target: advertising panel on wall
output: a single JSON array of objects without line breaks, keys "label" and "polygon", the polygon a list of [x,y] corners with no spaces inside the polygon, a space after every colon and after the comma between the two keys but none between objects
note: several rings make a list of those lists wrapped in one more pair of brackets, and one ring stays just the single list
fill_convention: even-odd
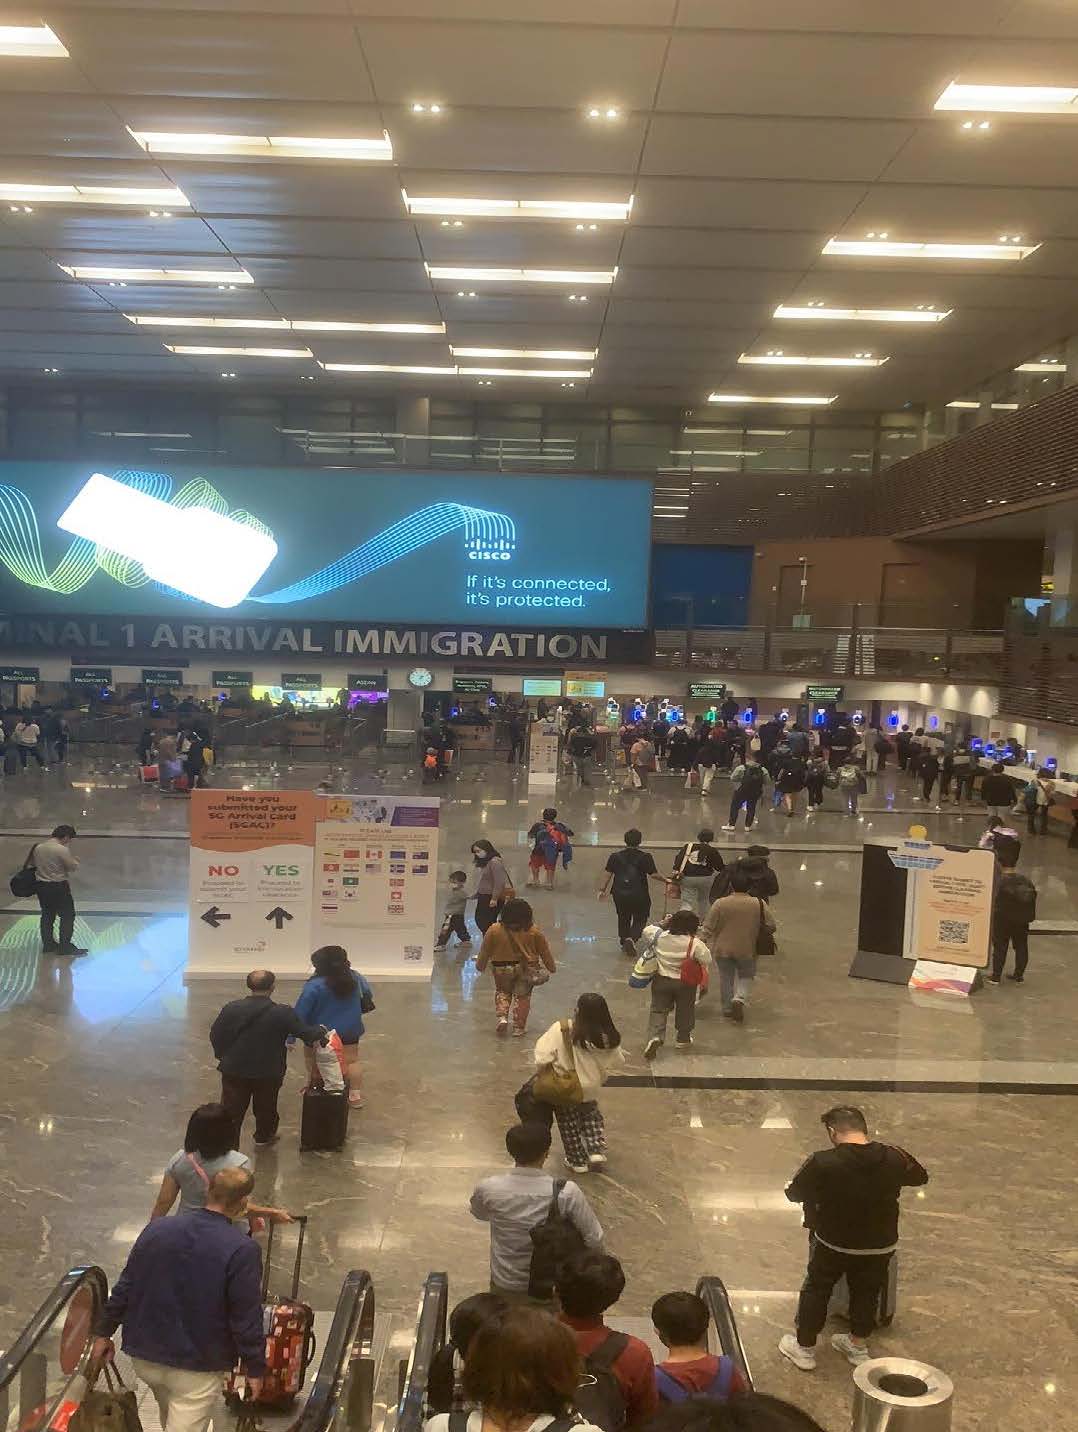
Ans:
[{"label": "advertising panel on wall", "polygon": [[528,627],[556,622],[560,627],[643,628],[647,623],[652,487],[649,481],[500,475],[373,472],[249,467],[96,472],[90,463],[0,464],[0,610],[7,612],[173,618],[181,622],[223,615],[270,623],[285,617],[324,622],[348,613],[367,623],[496,622]]}]

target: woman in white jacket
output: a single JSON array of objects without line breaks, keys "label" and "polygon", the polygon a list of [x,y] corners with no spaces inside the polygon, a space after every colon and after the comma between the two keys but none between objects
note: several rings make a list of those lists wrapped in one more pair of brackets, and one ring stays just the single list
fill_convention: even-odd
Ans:
[{"label": "woman in white jacket", "polygon": [[554,1106],[553,1110],[562,1140],[567,1167],[576,1174],[602,1168],[607,1163],[604,1119],[597,1102],[600,1089],[614,1069],[624,1061],[620,1034],[613,1022],[606,1000],[597,993],[585,993],[579,998],[572,1020],[555,1022],[535,1044],[535,1063],[541,1068],[551,1064],[564,1073],[576,1072],[583,1095],[581,1103]]},{"label": "woman in white jacket", "polygon": [[681,967],[686,958],[694,960],[704,972],[712,962],[708,944],[698,936],[700,918],[694,911],[678,910],[669,917],[664,926],[648,926],[642,934],[646,944],[640,963],[655,967],[651,985],[651,1003],[644,1057],[652,1061],[665,1040],[669,1015],[674,1012],[677,1047],[686,1049],[692,1045],[698,989],[698,984],[681,980]]}]

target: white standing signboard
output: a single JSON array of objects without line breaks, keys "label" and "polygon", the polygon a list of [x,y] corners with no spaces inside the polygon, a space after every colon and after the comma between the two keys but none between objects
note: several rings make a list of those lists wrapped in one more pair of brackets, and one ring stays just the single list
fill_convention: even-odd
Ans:
[{"label": "white standing signboard", "polygon": [[528,758],[528,785],[553,789],[557,782],[559,750],[559,728],[555,721],[542,720],[531,723]]}]

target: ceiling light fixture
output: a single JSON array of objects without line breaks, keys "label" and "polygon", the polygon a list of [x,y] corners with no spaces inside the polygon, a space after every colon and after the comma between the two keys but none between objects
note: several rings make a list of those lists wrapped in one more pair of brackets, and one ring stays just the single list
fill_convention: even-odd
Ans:
[{"label": "ceiling light fixture", "polygon": [[918,307],[914,309],[888,309],[830,308],[816,302],[804,306],[780,305],[774,310],[773,316],[777,319],[884,322],[929,323],[940,322],[949,316],[952,311]]},{"label": "ceiling light fixture", "polygon": [[597,357],[598,349],[584,350],[545,350],[502,348],[458,347],[451,345],[450,352],[456,357],[479,358],[516,358],[546,360],[577,360],[590,361]]},{"label": "ceiling light fixture", "polygon": [[71,184],[42,184],[15,182],[0,183],[0,200],[32,202],[36,204],[93,205],[104,207],[129,205],[143,207],[158,206],[190,207],[190,202],[177,187],[139,187]]},{"label": "ceiling light fixture", "polygon": [[987,120],[976,121],[972,120],[966,120],[961,125],[961,129],[965,131],[974,131],[985,132],[991,130],[991,123]]},{"label": "ceiling light fixture", "polygon": [[0,25],[0,55],[23,58],[55,58],[68,57],[69,52],[51,28],[44,24],[34,25]]},{"label": "ceiling light fixture", "polygon": [[589,379],[592,375],[592,369],[555,369],[545,370],[533,369],[472,367],[460,367],[458,371],[463,376],[486,376],[547,379]]},{"label": "ceiling light fixture", "polygon": [[[979,410],[982,406],[980,402],[973,400],[954,400],[946,404],[947,408],[967,410]],[[1017,402],[991,402],[991,409],[999,411],[1017,411],[1021,405]]]},{"label": "ceiling light fixture", "polygon": [[633,205],[633,195],[625,201],[572,200],[541,200],[464,197],[410,196],[402,189],[402,195],[407,210],[411,215],[553,219],[628,221]]},{"label": "ceiling light fixture", "polygon": [[329,372],[355,372],[455,376],[458,371],[456,366],[392,365],[386,364],[360,364],[319,362],[319,366]]},{"label": "ceiling light fixture", "polygon": [[935,101],[934,110],[960,110],[991,113],[1078,114],[1078,87],[1064,86],[965,84],[952,81]]},{"label": "ceiling light fixture", "polygon": [[473,299],[477,296],[475,291],[467,291],[459,290],[456,295],[458,298],[467,299]]},{"label": "ceiling light fixture", "polygon": [[314,355],[309,349],[273,348],[239,346],[183,345],[163,344],[166,349],[175,354],[187,356],[234,356],[291,359],[311,359]]},{"label": "ceiling light fixture", "polygon": [[619,107],[604,105],[592,105],[587,108],[586,114],[589,119],[601,119],[609,121],[617,120],[622,116]]},{"label": "ceiling light fixture", "polygon": [[125,318],[134,325],[153,327],[177,328],[268,329],[280,330],[287,329],[292,325],[285,318],[263,319],[166,315],[141,315],[123,314]]},{"label": "ceiling light fixture", "polygon": [[228,372],[222,371],[220,375],[222,379],[233,379],[237,376],[234,371]]},{"label": "ceiling light fixture", "polygon": [[411,112],[414,114],[428,114],[436,116],[443,113],[443,107],[441,103],[437,102],[430,103],[426,102],[414,102],[411,106]]},{"label": "ceiling light fixture", "polygon": [[254,278],[244,270],[209,270],[193,269],[126,267],[107,265],[60,265],[61,270],[73,278],[84,281],[106,281],[124,284],[128,282],[215,284],[221,287],[233,287],[237,285],[254,285]]},{"label": "ceiling light fixture", "polygon": [[791,430],[781,429],[724,428],[704,427],[693,426],[695,427],[686,427],[682,430],[685,435],[713,435],[729,436],[740,435],[743,431],[748,436],[786,437],[791,435]]},{"label": "ceiling light fixture", "polygon": [[872,240],[854,240],[830,239],[821,252],[825,256],[857,257],[855,256],[931,260],[1020,261],[1038,250],[1040,244],[1022,245],[1014,239],[1005,236],[1005,241],[999,243],[899,242],[880,239]]},{"label": "ceiling light fixture", "polygon": [[588,302],[588,296],[584,294],[568,294],[568,301],[573,302],[585,303]]},{"label": "ceiling light fixture", "polygon": [[827,356],[787,355],[780,353],[763,355],[739,355],[738,364],[744,365],[803,367],[878,367],[890,360],[886,357],[877,358],[866,354],[856,354],[852,356]]},{"label": "ceiling light fixture", "polygon": [[618,269],[594,271],[551,269],[534,269],[491,267],[465,267],[433,265],[427,264],[426,269],[431,279],[518,283],[573,283],[599,285],[613,284]]},{"label": "ceiling light fixture", "polygon": [[209,132],[136,131],[128,127],[129,134],[147,153],[207,155],[243,157],[266,157],[282,160],[315,158],[338,159],[364,162],[375,161],[387,162],[393,159],[392,143],[388,132],[383,129],[381,137],[344,137],[240,135]]},{"label": "ceiling light fixture", "polygon": [[45,367],[42,371],[46,374],[55,375],[61,371],[56,367]]},{"label": "ceiling light fixture", "polygon": [[1056,360],[1041,360],[1022,364],[1015,368],[1015,372],[1038,373],[1067,373],[1067,364]]},{"label": "ceiling light fixture", "polygon": [[837,395],[825,396],[791,395],[775,396],[716,393],[708,394],[708,403],[744,406],[752,406],[764,404],[786,406],[827,406],[836,401]]}]

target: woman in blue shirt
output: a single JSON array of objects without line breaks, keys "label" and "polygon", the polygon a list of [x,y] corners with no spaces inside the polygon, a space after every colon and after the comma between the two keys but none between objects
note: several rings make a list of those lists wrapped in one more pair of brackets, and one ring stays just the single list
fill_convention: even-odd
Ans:
[{"label": "woman in blue shirt", "polygon": [[[358,1043],[364,1032],[363,1014],[373,1011],[374,1003],[370,987],[362,975],[351,969],[347,952],[340,946],[325,946],[314,952],[310,958],[316,973],[305,985],[294,1007],[300,1018],[336,1031],[343,1045],[342,1057],[345,1077],[349,1086],[349,1101],[354,1107],[363,1105],[358,1057]],[[314,1072],[314,1055],[310,1049],[305,1049],[309,1074]]]}]

